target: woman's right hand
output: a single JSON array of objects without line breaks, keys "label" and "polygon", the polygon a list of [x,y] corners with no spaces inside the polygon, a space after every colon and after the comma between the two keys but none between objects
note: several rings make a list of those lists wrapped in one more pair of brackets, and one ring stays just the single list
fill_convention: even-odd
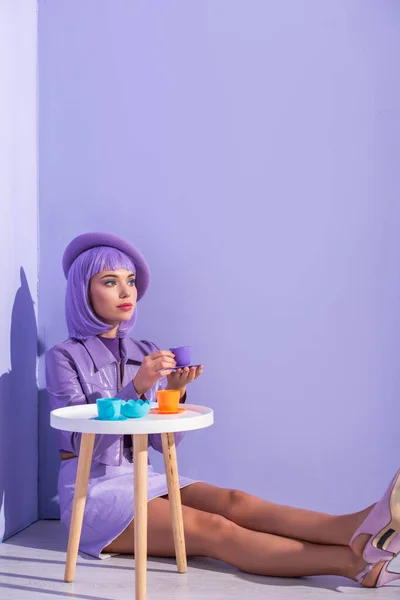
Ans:
[{"label": "woman's right hand", "polygon": [[154,386],[156,382],[163,377],[169,375],[176,366],[173,352],[161,350],[145,357],[136,375],[132,381],[139,398]]}]

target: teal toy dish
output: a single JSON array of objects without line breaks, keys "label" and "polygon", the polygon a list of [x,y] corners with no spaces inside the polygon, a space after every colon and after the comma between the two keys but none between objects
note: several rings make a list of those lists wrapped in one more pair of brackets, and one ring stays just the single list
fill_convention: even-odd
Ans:
[{"label": "teal toy dish", "polygon": [[121,408],[121,413],[124,417],[131,418],[140,418],[144,416],[149,413],[151,405],[150,401],[146,400],[138,399],[140,400],[134,400],[122,401]]}]

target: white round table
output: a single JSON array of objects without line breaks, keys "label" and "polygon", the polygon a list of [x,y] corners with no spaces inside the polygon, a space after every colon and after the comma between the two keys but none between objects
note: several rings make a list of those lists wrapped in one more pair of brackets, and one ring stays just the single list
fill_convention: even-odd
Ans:
[{"label": "white round table", "polygon": [[94,420],[97,415],[97,405],[87,404],[56,409],[51,412],[50,421],[52,427],[61,430],[82,433],[69,537],[64,580],[68,582],[73,581],[74,577],[86,500],[86,496],[95,438],[95,434],[129,434],[133,436],[134,462],[134,490],[135,538],[134,542],[135,558],[135,600],[146,600],[147,544],[148,434],[161,433],[164,459],[172,521],[174,541],[178,571],[184,573],[187,569],[187,564],[179,483],[174,432],[190,431],[207,427],[213,425],[213,410],[207,407],[187,404],[181,406],[185,411],[172,415],[153,414],[158,404],[152,404],[152,411],[145,417],[123,421],[110,421]]}]

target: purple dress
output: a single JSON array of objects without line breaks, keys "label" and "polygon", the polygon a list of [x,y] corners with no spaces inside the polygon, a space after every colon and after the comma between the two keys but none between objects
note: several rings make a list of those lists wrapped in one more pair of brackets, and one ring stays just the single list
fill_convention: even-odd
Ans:
[{"label": "purple dress", "polygon": [[[93,459],[90,472],[85,510],[79,549],[83,552],[98,558],[105,558],[111,555],[102,554],[102,550],[121,534],[134,518],[134,481],[133,474],[132,441],[131,436],[124,436],[122,464],[116,466],[100,463]],[[61,521],[65,527],[69,529],[71,519],[78,460],[76,457],[61,461],[58,479],[58,488],[60,507]],[[149,463],[148,472],[148,501],[167,494],[166,475],[155,472]],[[121,359],[118,338],[99,338],[113,355],[120,365]],[[180,488],[186,487],[196,481],[183,477],[179,477]]]}]

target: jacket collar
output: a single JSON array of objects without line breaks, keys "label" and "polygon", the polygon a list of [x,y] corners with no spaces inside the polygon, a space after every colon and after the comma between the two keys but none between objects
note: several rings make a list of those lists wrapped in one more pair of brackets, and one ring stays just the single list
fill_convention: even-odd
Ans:
[{"label": "jacket collar", "polygon": [[140,347],[139,343],[131,338],[124,337],[126,338],[121,338],[120,344],[121,358],[123,362],[131,361],[135,362],[142,363],[145,355],[144,349]]},{"label": "jacket collar", "polygon": [[[82,343],[91,357],[98,371],[107,365],[116,362],[113,354],[97,336],[96,336],[82,340]],[[129,338],[121,338],[120,346],[122,363],[124,363],[130,360],[141,364],[144,357],[144,353],[136,342]]]}]

